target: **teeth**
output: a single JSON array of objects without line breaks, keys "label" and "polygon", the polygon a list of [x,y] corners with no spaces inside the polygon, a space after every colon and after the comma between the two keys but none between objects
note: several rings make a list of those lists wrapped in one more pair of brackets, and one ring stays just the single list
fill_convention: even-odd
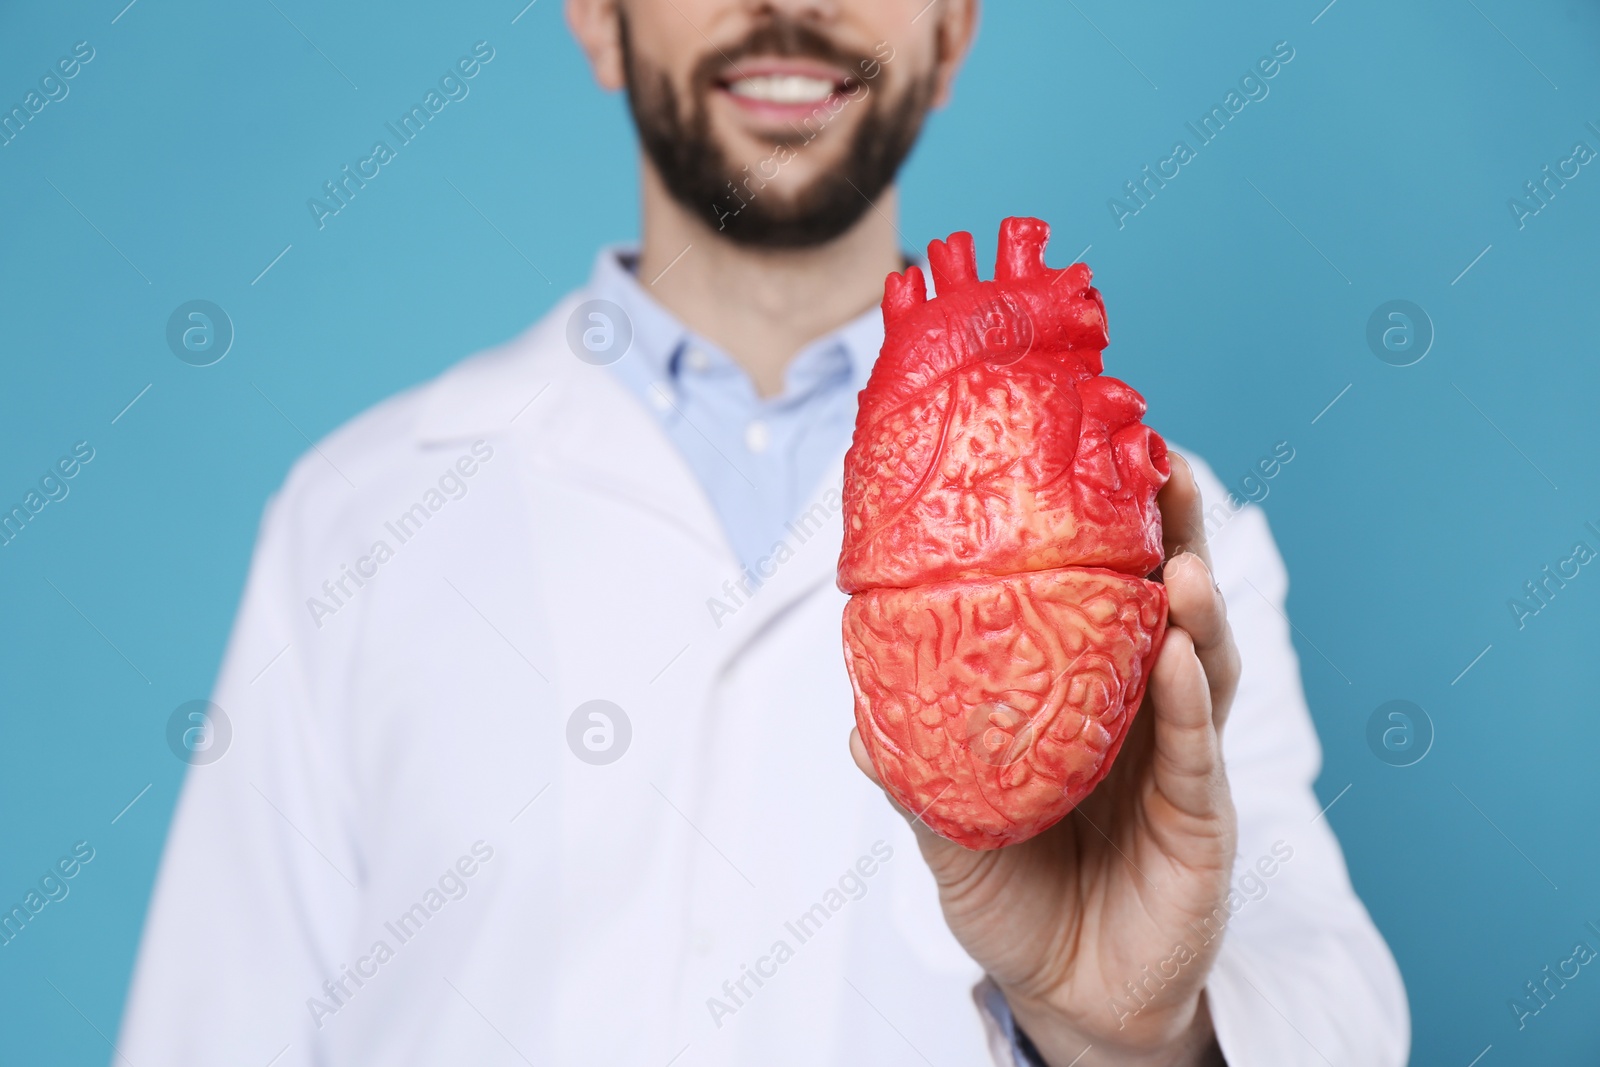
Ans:
[{"label": "teeth", "polygon": [[772,75],[742,78],[730,84],[729,89],[732,93],[748,99],[781,104],[798,104],[819,103],[827,99],[835,90],[835,84],[832,80],[796,75]]}]

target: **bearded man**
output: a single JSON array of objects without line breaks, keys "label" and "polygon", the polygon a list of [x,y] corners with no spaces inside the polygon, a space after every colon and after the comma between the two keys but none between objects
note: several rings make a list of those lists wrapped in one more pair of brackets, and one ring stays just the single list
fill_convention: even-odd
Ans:
[{"label": "bearded man", "polygon": [[1261,512],[1245,507],[1206,544],[1201,502],[1224,492],[1200,461],[1178,457],[1162,497],[1171,624],[1122,757],[1085,806],[1030,842],[969,853],[886,802],[852,727],[851,693],[840,651],[840,473],[861,389],[884,336],[878,309],[886,275],[911,261],[898,235],[896,177],[930,110],[946,102],[976,30],[978,0],[566,0],[567,19],[603,88],[626,92],[640,143],[641,241],[599,251],[590,281],[521,336],[363,414],[303,458],[269,508],[215,698],[234,731],[224,758],[191,769],[161,869],[121,1039],[126,1062],[183,1067],[380,1064],[723,1065],[1397,1065],[1410,1044],[1405,994],[1392,958],[1350,885],[1340,852],[1311,788],[1320,760],[1283,608],[1288,579]]}]

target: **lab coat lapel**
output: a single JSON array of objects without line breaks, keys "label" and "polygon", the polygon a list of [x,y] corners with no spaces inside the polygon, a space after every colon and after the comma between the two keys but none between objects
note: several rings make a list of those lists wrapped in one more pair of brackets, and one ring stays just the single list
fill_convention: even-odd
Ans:
[{"label": "lab coat lapel", "polygon": [[[732,566],[732,551],[708,498],[677,450],[638,401],[617,382],[606,367],[587,364],[574,357],[565,344],[565,322],[583,294],[566,299],[523,336],[496,351],[457,367],[436,383],[418,431],[422,443],[440,443],[489,433],[510,437],[533,475],[557,479],[583,491],[607,497],[637,510],[643,523],[663,523],[683,534],[710,566]],[[641,528],[641,542],[651,536]]]},{"label": "lab coat lapel", "polygon": [[[422,442],[436,444],[488,434],[511,438],[532,475],[559,480],[583,492],[610,498],[636,510],[641,524],[636,544],[652,544],[651,526],[669,526],[690,543],[707,574],[707,628],[712,632],[710,673],[717,675],[777,618],[799,600],[832,583],[842,540],[842,452],[773,548],[752,570],[742,569],[704,489],[651,415],[606,369],[578,361],[565,344],[565,322],[582,297],[581,292],[561,303],[527,333],[500,349],[456,367],[435,384],[417,435]],[[681,556],[662,565],[684,566]]]},{"label": "lab coat lapel", "polygon": [[755,563],[755,571],[730,563],[728,575],[706,606],[716,625],[718,652],[716,668],[720,672],[760,636],[775,619],[804,598],[833,586],[842,539],[842,487],[843,453],[839,454],[798,515],[787,523],[782,538],[768,555]]}]

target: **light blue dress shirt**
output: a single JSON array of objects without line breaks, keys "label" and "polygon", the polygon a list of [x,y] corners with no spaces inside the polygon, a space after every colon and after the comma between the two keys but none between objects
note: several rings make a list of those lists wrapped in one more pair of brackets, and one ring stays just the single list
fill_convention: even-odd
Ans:
[{"label": "light blue dress shirt", "polygon": [[[801,349],[786,368],[783,393],[763,400],[742,368],[713,344],[693,334],[653,298],[634,273],[636,251],[620,246],[602,249],[590,280],[588,297],[612,301],[627,314],[632,330],[631,346],[610,369],[654,414],[703,487],[737,558],[756,577],[759,565],[787,535],[785,524],[796,518],[847,449],[853,432],[858,399],[883,341],[882,313],[876,307]],[[1010,1043],[1017,1067],[1033,1067],[1037,1062],[1024,1052],[1008,1005],[993,984],[985,984],[983,1001]]]},{"label": "light blue dress shirt", "polygon": [[745,371],[715,345],[691,332],[653,298],[645,285],[633,274],[634,252],[627,248],[606,248],[598,258],[589,286],[589,296],[614,302],[628,315],[632,330],[632,345],[610,369],[655,415],[703,487],[720,521],[736,557],[753,572],[785,536],[784,524],[797,517],[848,448],[853,430],[858,393],[864,386],[884,337],[879,309],[875,308],[803,348],[787,366],[782,394],[763,400]]}]

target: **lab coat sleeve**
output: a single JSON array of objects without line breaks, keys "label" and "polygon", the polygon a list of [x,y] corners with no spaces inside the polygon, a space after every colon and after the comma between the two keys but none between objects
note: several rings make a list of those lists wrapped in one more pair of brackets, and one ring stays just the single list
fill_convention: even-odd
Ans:
[{"label": "lab coat sleeve", "polygon": [[1288,576],[1262,510],[1249,504],[1236,509],[1211,471],[1191,456],[1206,506],[1215,576],[1222,590],[1243,664],[1241,683],[1223,732],[1223,752],[1239,821],[1238,851],[1223,942],[1207,984],[1208,1005],[1221,1049],[1231,1067],[1398,1067],[1407,1061],[1410,1043],[1409,1010],[1399,969],[1350,882],[1341,850],[1312,787],[1320,769],[1321,751],[1305,698],[1286,608]]},{"label": "lab coat sleeve", "polygon": [[213,699],[230,721],[233,736],[220,760],[189,767],[159,871],[118,1044],[127,1062],[185,1067],[245,1062],[290,1067],[311,1063],[318,1016],[314,1003],[337,1007],[322,983],[338,979],[362,873],[347,814],[351,811],[349,777],[341,772],[337,720],[317,700],[326,688],[312,678],[314,662],[329,660],[328,634],[317,632],[304,601],[322,581],[307,587],[296,567],[294,505],[284,503],[287,492],[269,507]]}]

